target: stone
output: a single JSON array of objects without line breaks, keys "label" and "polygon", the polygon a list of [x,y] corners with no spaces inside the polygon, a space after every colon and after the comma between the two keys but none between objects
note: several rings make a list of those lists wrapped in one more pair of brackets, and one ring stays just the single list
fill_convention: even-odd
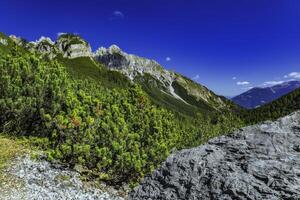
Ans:
[{"label": "stone", "polygon": [[63,55],[63,57],[70,58],[86,57],[90,57],[93,55],[92,52],[90,44],[83,40],[83,39],[76,35],[68,34],[63,34],[62,36],[61,34],[55,44],[56,46]]},{"label": "stone", "polygon": [[8,44],[7,40],[2,38],[0,38],[0,43],[5,46],[9,45]]},{"label": "stone", "polygon": [[300,155],[298,146],[300,143],[300,110],[286,117],[280,119],[274,122],[268,122],[244,128],[229,135],[218,137],[210,140],[205,144],[195,148],[182,150],[176,153],[171,154],[159,169],[155,170],[152,175],[146,176],[139,186],[132,191],[129,196],[129,200],[153,200],[157,199],[164,200],[175,200],[218,199],[222,200],[247,199],[300,199]]},{"label": "stone", "polygon": [[96,52],[94,56],[99,61],[107,66],[111,69],[119,70],[129,77],[132,81],[137,75],[143,75],[146,73],[150,74],[155,77],[159,80],[161,80],[168,86],[171,84],[175,77],[175,74],[166,70],[160,65],[156,61],[149,59],[140,57],[132,54],[128,54],[124,52],[116,45],[112,45],[108,48],[100,47]]},{"label": "stone", "polygon": [[99,188],[81,181],[79,173],[58,164],[53,164],[43,160],[32,160],[28,154],[27,156],[18,158],[13,162],[12,166],[5,171],[6,176],[4,180],[8,180],[8,183],[0,183],[0,200],[30,200],[34,199],[39,200],[65,200],[69,199],[76,200],[81,200],[85,199],[92,200],[123,200],[123,198],[118,195],[118,191],[114,190],[113,188],[104,190],[100,189]]}]

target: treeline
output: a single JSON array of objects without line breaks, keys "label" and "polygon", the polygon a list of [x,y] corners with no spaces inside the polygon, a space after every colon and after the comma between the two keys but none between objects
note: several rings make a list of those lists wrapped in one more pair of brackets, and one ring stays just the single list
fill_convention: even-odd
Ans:
[{"label": "treeline", "polygon": [[214,117],[210,117],[199,114],[196,118],[179,117],[164,109],[153,105],[147,96],[138,85],[133,84],[124,89],[109,89],[90,79],[84,80],[75,79],[70,76],[62,64],[54,60],[44,60],[38,55],[30,53],[25,53],[15,47],[11,54],[0,56],[0,131],[18,136],[30,136],[41,138],[49,160],[56,159],[74,166],[78,164],[91,171],[93,175],[103,180],[107,180],[113,183],[136,181],[155,168],[168,156],[172,149],[177,149],[198,145],[209,138],[231,130],[241,125],[241,121],[230,113]]},{"label": "treeline", "polygon": [[268,120],[274,120],[287,115],[295,111],[300,109],[300,89],[298,89],[268,104],[262,106],[255,109],[249,110],[245,110],[240,113],[240,117],[244,120],[246,124],[253,124]]}]

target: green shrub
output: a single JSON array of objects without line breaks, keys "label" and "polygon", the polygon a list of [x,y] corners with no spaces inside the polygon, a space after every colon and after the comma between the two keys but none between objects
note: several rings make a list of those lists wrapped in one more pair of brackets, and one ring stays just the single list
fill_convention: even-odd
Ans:
[{"label": "green shrub", "polygon": [[47,153],[49,160],[58,159],[71,165],[80,164],[92,170],[99,171],[108,175],[108,179],[114,182],[120,182],[138,179],[146,173],[150,171],[166,158],[171,149],[175,147],[180,138],[177,126],[170,112],[152,105],[140,87],[133,85],[125,89],[117,89],[109,90],[104,88],[92,81],[74,80],[69,77],[64,67],[56,61],[45,61],[32,54],[17,54],[13,56],[9,55],[1,58],[0,63],[0,86],[1,92],[0,96],[1,130],[19,135],[46,138],[49,143]]}]

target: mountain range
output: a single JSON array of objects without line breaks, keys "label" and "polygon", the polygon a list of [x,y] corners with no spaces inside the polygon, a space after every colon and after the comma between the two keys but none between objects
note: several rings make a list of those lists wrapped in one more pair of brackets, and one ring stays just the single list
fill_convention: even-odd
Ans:
[{"label": "mountain range", "polygon": [[[222,96],[217,95],[212,91],[188,78],[177,73],[167,70],[154,60],[141,57],[124,52],[116,45],[112,45],[108,48],[101,47],[93,53],[90,44],[78,35],[72,34],[60,34],[55,42],[47,37],[42,37],[38,40],[33,42],[28,42],[11,34],[9,38],[29,51],[41,53],[51,59],[56,59],[62,61],[69,67],[71,71],[77,71],[76,74],[81,74],[86,72],[86,70],[93,71],[89,76],[95,76],[97,72],[96,68],[104,68],[121,73],[122,78],[125,82],[129,81],[137,83],[141,85],[143,89],[154,103],[172,110],[181,114],[192,115],[198,112],[207,113],[232,110],[233,109],[239,109],[233,103]],[[101,77],[96,78],[101,80]]]},{"label": "mountain range", "polygon": [[182,75],[172,71],[166,70],[164,67],[154,60],[127,53],[116,45],[112,45],[108,48],[102,47],[93,52],[90,44],[78,35],[65,33],[59,35],[55,42],[49,38],[42,36],[39,40],[30,42],[11,34],[8,38],[5,34],[0,34],[0,43],[4,46],[9,46],[10,42],[12,41],[27,50],[32,52],[36,52],[50,59],[57,60],[65,65],[73,77],[84,79],[88,77],[94,79],[109,88],[129,86],[132,82],[139,84],[148,95],[152,102],[180,114],[192,116],[199,112],[206,114],[222,112],[226,112],[239,111],[243,108],[252,109],[267,104],[300,87],[300,81],[290,81],[270,87],[255,87],[233,98],[227,98],[217,95],[206,87]]},{"label": "mountain range", "polygon": [[268,103],[277,99],[284,95],[285,95],[291,92],[300,87],[300,81],[299,81],[293,80],[295,81],[290,81],[279,84],[269,87],[256,87],[249,90],[237,96],[232,98],[232,101],[241,106],[248,109],[252,109]]},{"label": "mountain range", "polygon": [[[129,187],[145,180],[133,195],[148,199],[156,195],[159,200],[163,192],[167,199],[184,199],[191,194],[193,199],[199,199],[201,194],[212,196],[210,185],[222,183],[216,198],[226,195],[245,196],[243,191],[248,191],[246,196],[267,194],[265,188],[274,185],[276,194],[278,186],[263,180],[273,180],[274,170],[270,168],[270,173],[267,178],[261,175],[261,161],[258,159],[256,182],[247,179],[251,184],[264,186],[264,191],[255,189],[255,193],[243,185],[246,177],[253,177],[253,170],[245,174],[245,156],[253,155],[258,158],[265,158],[265,152],[276,150],[274,155],[277,160],[280,147],[274,147],[274,137],[275,133],[286,140],[286,129],[281,129],[285,123],[297,122],[299,115],[285,118],[269,126],[269,122],[261,125],[259,129],[255,126],[238,134],[227,134],[244,126],[278,118],[300,109],[300,88],[291,91],[292,86],[296,87],[298,83],[292,82],[273,87],[262,92],[245,94],[254,98],[267,94],[278,95],[276,100],[264,99],[259,101],[273,101],[252,109],[244,109],[230,100],[216,94],[207,88],[180,74],[167,70],[154,60],[127,53],[115,44],[107,48],[101,46],[94,53],[89,43],[78,35],[70,34],[62,34],[54,41],[46,37],[41,37],[38,41],[30,42],[15,36],[10,36],[0,33],[0,157],[8,158],[0,161],[0,176],[2,181],[2,167],[8,165],[12,159],[24,152],[7,144],[7,136],[11,138],[11,143],[31,145],[42,154],[37,159],[60,164],[81,174],[81,180],[91,180],[106,184],[129,192]],[[186,148],[195,147],[209,141],[207,145],[170,156],[161,171],[158,167],[170,153]],[[228,186],[232,186],[232,180],[226,181],[222,175],[234,172],[232,176],[236,182],[228,194]],[[296,124],[291,129],[291,136],[296,138],[300,127]],[[295,155],[299,150],[299,145],[289,148]],[[270,127],[270,137],[266,137],[266,127]],[[256,151],[258,147],[266,147],[266,151]],[[183,174],[186,179],[178,179],[178,173]],[[166,176],[170,181],[167,185],[172,187],[166,189]],[[152,172],[157,168],[152,177],[144,175]],[[60,190],[55,186],[45,191]],[[200,177],[198,168],[205,169]],[[26,184],[31,185],[34,181],[30,178]],[[278,145],[289,146],[280,140]],[[202,161],[212,164],[203,167]],[[36,185],[32,189],[36,195]],[[268,157],[266,167],[270,166]],[[31,163],[31,159],[27,159],[26,163]],[[204,175],[208,175],[200,184]],[[35,175],[41,176],[40,170]],[[48,181],[49,175],[44,173]],[[26,141],[18,142],[19,138]],[[253,164],[252,156],[249,163]],[[207,170],[217,173],[207,173]],[[153,182],[158,187],[153,188]],[[286,195],[292,195],[291,190]],[[185,157],[192,154],[197,156]],[[174,158],[174,162],[167,162]],[[210,184],[206,180],[213,180]],[[214,169],[220,169],[221,173]],[[191,182],[191,178],[197,181]],[[215,141],[210,139],[216,137]]]}]

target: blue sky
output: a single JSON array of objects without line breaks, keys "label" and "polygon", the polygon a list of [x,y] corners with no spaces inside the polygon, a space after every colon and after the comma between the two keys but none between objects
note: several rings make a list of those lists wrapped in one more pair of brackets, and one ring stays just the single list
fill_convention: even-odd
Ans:
[{"label": "blue sky", "polygon": [[66,32],[77,33],[90,42],[94,50],[100,46],[109,46],[115,43],[127,52],[154,59],[168,69],[176,71],[185,75],[206,86],[219,94],[232,96],[240,93],[251,87],[272,84],[287,80],[300,78],[300,1],[296,0],[189,0],[88,0],[81,1],[77,0],[54,0],[50,1],[38,0],[0,0],[0,31],[9,34],[14,34],[30,40],[36,40],[41,36],[48,36],[55,40],[58,32]]}]

